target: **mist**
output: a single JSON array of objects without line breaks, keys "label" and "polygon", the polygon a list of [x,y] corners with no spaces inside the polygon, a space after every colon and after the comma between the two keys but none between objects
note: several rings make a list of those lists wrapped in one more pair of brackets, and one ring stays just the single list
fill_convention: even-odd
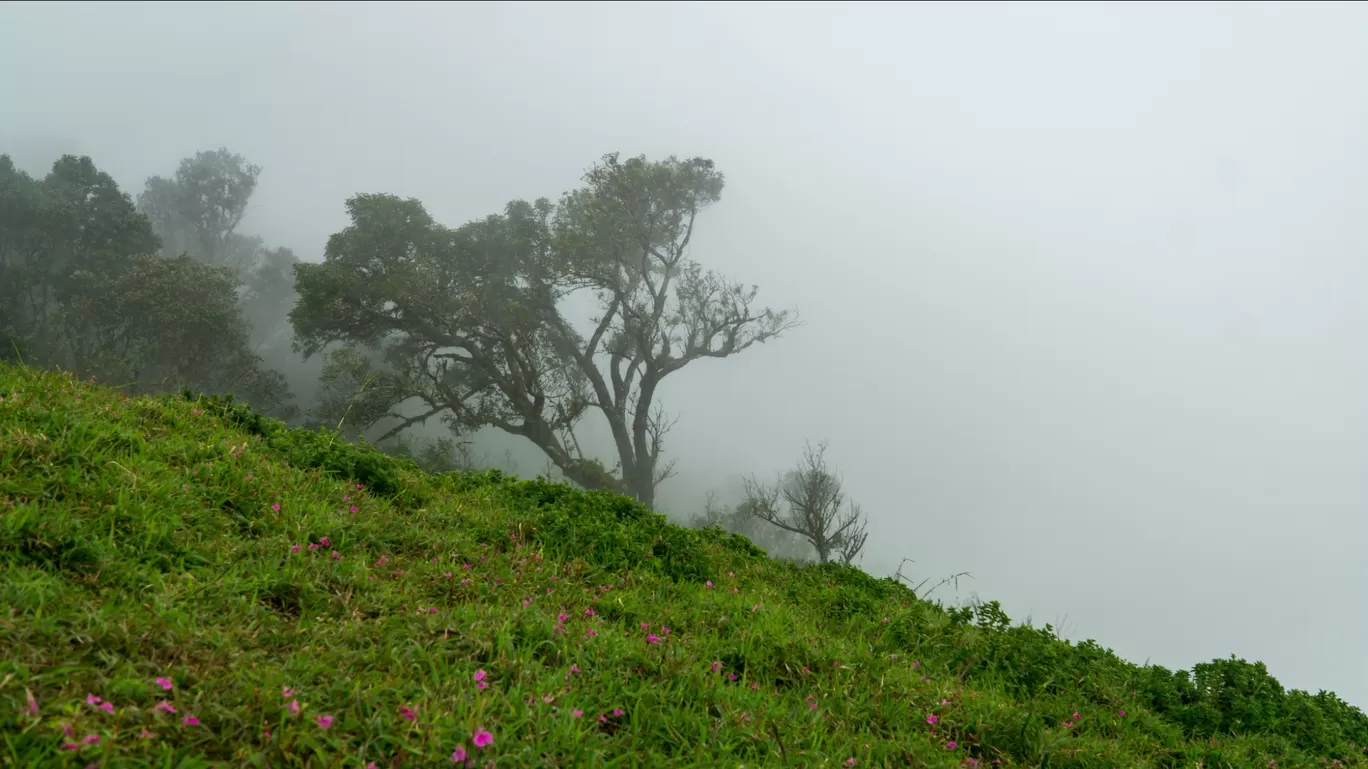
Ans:
[{"label": "mist", "polygon": [[[264,168],[242,231],[317,263],[329,236],[347,226],[346,199],[364,191],[418,198],[438,222],[453,227],[498,211],[512,198],[559,197],[604,153],[712,158],[728,180],[721,201],[700,217],[692,258],[760,290],[760,303],[800,310],[803,326],[727,360],[703,360],[669,380],[660,401],[679,421],[665,444],[680,473],[661,487],[658,508],[683,521],[712,491],[735,496],[740,476],[770,477],[793,466],[807,440],[826,440],[849,494],[868,511],[871,537],[859,566],[880,577],[902,567],[918,581],[966,571],[975,579],[933,597],[998,599],[1013,619],[1053,623],[1073,639],[1092,638],[1130,660],[1181,668],[1218,656],[1263,660],[1286,687],[1333,690],[1356,706],[1368,705],[1367,620],[1358,609],[1368,574],[1360,555],[1368,506],[1368,301],[1368,154],[1368,11],[1361,5],[1304,3],[654,4],[204,4],[0,5],[0,151],[37,176],[61,154],[89,155],[131,195],[196,152],[226,147]],[[545,458],[523,440],[485,433],[479,448],[529,476],[544,472]],[[286,372],[296,382],[317,374],[317,360]],[[418,434],[445,435],[435,421]]]}]

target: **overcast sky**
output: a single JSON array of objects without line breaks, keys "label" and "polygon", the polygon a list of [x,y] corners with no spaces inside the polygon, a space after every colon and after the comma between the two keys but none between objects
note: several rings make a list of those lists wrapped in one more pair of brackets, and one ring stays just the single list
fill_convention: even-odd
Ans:
[{"label": "overcast sky", "polygon": [[1227,654],[1265,661],[1286,687],[1331,690],[1368,707],[1368,566],[1368,343],[1368,9],[1355,3],[995,4],[516,5],[286,4],[0,4],[0,150],[39,172],[61,151],[88,154],[132,193],[194,151],[226,146],[265,167],[246,229],[317,261],[327,236],[346,224],[343,200],[360,191],[415,196],[450,226],[497,211],[508,199],[559,195],[604,152],[711,157],[728,177],[724,199],[700,222],[694,257],[760,289],[762,301],[800,310],[807,324],[780,341],[674,375],[663,402],[681,417],[670,448],[682,465],[673,500],[743,471],[769,475],[794,463],[805,439],[827,439],[850,492],[872,516],[865,569],[884,576],[908,556],[919,579],[972,571],[972,589],[1018,618],[1063,624],[1073,639],[1094,638],[1131,660],[1181,668]]}]

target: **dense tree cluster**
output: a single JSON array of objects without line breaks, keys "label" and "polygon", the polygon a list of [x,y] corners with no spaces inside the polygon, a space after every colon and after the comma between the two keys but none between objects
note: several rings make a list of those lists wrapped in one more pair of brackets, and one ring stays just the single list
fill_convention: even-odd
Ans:
[{"label": "dense tree cluster", "polygon": [[64,156],[55,162],[47,176],[37,180],[15,167],[8,156],[0,156],[0,355],[38,365],[61,368],[142,392],[163,392],[185,388],[234,393],[269,413],[290,415],[289,395],[282,375],[266,368],[250,348],[250,331],[238,299],[238,274],[187,254],[168,255],[153,223],[89,157]]},{"label": "dense tree cluster", "polygon": [[[781,336],[798,324],[796,314],[757,305],[757,289],[728,279],[694,261],[690,251],[701,214],[721,199],[725,178],[708,159],[603,157],[574,189],[556,199],[514,200],[496,214],[452,227],[434,221],[419,201],[382,194],[358,194],[345,203],[351,223],[328,239],[321,263],[302,262],[290,248],[272,247],[241,230],[263,169],[225,148],[185,157],[170,175],[149,177],[135,202],[87,157],[62,156],[43,179],[33,179],[0,155],[0,355],[104,380],[137,392],[194,391],[235,394],[265,413],[300,424],[332,427],[416,459],[436,471],[481,468],[469,436],[489,428],[525,439],[546,457],[549,470],[584,488],[618,491],[654,507],[659,485],[675,471],[664,441],[674,421],[661,404],[666,382],[695,361],[726,358]],[[859,549],[840,521],[830,533],[809,518],[782,517],[754,484],[747,499],[724,511],[714,500],[695,522],[745,532],[779,555],[850,560]],[[587,420],[598,420],[612,440],[608,452],[597,453],[580,440]],[[421,446],[405,431],[436,417],[450,434]],[[821,483],[824,477],[798,471],[773,488],[775,496]],[[565,306],[575,294],[591,298],[596,310],[586,324],[570,317]],[[311,408],[300,408],[290,390],[317,392]]]}]

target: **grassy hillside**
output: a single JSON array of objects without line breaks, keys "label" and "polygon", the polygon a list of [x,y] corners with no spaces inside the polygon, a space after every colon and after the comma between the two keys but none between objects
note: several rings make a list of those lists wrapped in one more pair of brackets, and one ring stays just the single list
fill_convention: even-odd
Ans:
[{"label": "grassy hillside", "polygon": [[772,562],[741,537],[678,528],[624,498],[487,474],[430,476],[406,462],[317,433],[294,431],[217,400],[135,399],[58,374],[0,366],[0,765],[14,767],[399,766],[606,767],[720,766],[1063,767],[1253,767],[1364,763],[1368,718],[1331,695],[1284,691],[1260,665],[1220,659],[1188,673],[1137,667],[1090,642],[1071,646],[1045,630],[1012,626],[995,604],[973,612],[920,601],[904,586],[848,569]]}]

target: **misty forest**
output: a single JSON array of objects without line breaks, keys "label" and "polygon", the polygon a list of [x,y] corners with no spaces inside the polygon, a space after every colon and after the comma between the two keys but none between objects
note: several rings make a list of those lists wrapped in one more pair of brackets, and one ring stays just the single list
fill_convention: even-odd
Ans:
[{"label": "misty forest", "polygon": [[[91,4],[69,28],[42,5],[0,11],[0,224],[0,766],[563,767],[1368,767],[1361,599],[1365,440],[1362,205],[1368,205],[1361,11],[1235,3],[1151,12],[1124,4],[789,5],[790,19],[759,5],[518,5],[131,6],[120,56]],[[53,71],[28,81],[11,62],[41,53]]]},{"label": "misty forest", "polygon": [[[196,392],[232,395],[267,415],[307,428],[328,427],[415,460],[432,472],[518,467],[492,461],[481,448],[478,431],[491,429],[521,437],[541,452],[548,475],[590,490],[611,490],[652,506],[679,459],[664,450],[674,418],[660,403],[665,383],[686,379],[689,365],[724,360],[796,329],[798,313],[759,305],[757,287],[739,284],[693,260],[689,246],[701,214],[721,200],[725,178],[709,159],[604,158],[586,174],[584,186],[552,199],[518,200],[484,219],[449,227],[435,221],[419,201],[386,194],[360,194],[344,202],[351,224],[329,238],[320,261],[302,261],[292,250],[239,230],[263,169],[225,147],[183,159],[165,176],[150,177],[134,199],[88,157],[63,156],[39,179],[0,157],[4,244],[0,257],[4,359],[60,369],[137,394]],[[807,446],[793,469],[771,483],[747,476],[742,499],[720,503],[714,494],[688,522],[741,532],[778,557],[854,562],[867,539],[865,518],[820,447]],[[434,440],[406,440],[406,428],[437,420],[450,432]],[[586,447],[580,425],[600,421],[612,443]],[[588,318],[571,311],[580,295]]]}]

